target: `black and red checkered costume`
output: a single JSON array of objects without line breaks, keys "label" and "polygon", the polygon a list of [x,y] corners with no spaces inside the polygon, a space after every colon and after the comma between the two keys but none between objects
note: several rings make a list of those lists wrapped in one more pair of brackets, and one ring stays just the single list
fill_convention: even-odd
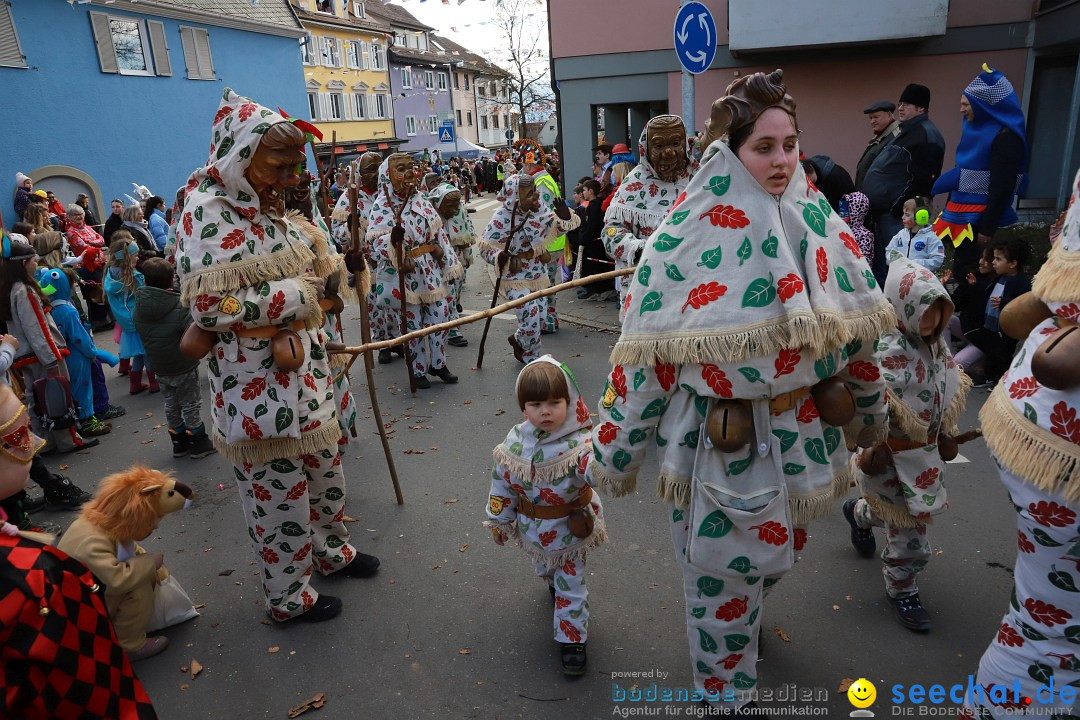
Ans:
[{"label": "black and red checkered costume", "polygon": [[3,691],[3,717],[24,720],[81,718],[119,720],[147,720],[158,718],[151,702],[119,643],[102,597],[104,588],[84,565],[58,550],[21,537],[0,535],[0,687]]}]

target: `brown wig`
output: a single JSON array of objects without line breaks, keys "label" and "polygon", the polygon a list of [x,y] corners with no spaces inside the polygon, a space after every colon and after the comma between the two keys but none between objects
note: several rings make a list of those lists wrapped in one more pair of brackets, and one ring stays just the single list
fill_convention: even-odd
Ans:
[{"label": "brown wig", "polygon": [[797,130],[796,103],[788,93],[782,81],[784,71],[777,69],[770,73],[757,72],[737,79],[728,86],[724,96],[714,104],[714,114],[718,113],[718,124],[710,127],[710,131],[716,136],[727,135],[730,149],[735,153],[753,132],[756,121],[765,110],[774,107],[780,108],[789,114]]},{"label": "brown wig", "polygon": [[569,403],[570,395],[565,375],[560,368],[548,362],[532,362],[523,369],[518,377],[516,390],[519,407],[523,411],[527,402],[538,402],[555,399],[564,399]]}]

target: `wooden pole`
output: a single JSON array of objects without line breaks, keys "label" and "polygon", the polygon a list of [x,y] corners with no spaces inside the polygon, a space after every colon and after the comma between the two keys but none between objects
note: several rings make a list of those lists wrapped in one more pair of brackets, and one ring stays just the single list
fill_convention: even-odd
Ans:
[{"label": "wooden pole", "polygon": [[[382,417],[373,375],[374,363],[373,351],[369,350],[363,354],[366,379],[372,411],[375,417],[380,438],[398,505],[403,505],[404,500],[389,443],[388,435]],[[355,177],[351,177],[348,190],[349,194],[351,219],[350,240],[350,250],[355,253],[360,253],[358,205],[358,188]],[[361,336],[362,343],[371,344],[370,320],[367,294],[363,292],[363,284],[357,278],[356,283],[359,299]],[[358,355],[353,355],[345,369],[346,374]],[[365,266],[365,272],[370,272],[365,260]]]},{"label": "wooden pole", "polygon": [[627,276],[636,272],[637,267],[629,267],[573,280],[530,293],[516,300],[510,301],[483,311],[460,317],[454,320],[436,324],[389,340],[366,343],[359,346],[348,346],[327,351],[336,354],[350,354],[356,356],[366,352],[379,350],[422,338],[428,335],[486,319],[518,307],[536,299],[554,294],[561,291],[619,277]]}]

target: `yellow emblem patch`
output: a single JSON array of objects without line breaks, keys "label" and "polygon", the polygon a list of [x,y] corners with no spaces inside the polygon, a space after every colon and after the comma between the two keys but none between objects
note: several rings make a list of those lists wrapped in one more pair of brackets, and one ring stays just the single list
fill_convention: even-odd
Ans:
[{"label": "yellow emblem patch", "polygon": [[614,227],[609,227],[606,231],[607,236],[609,237],[613,237],[617,234],[618,230]]},{"label": "yellow emblem patch", "polygon": [[494,515],[500,514],[504,506],[504,501],[502,497],[496,496],[489,496],[489,511]]},{"label": "yellow emblem patch", "polygon": [[603,407],[608,409],[612,408],[618,396],[617,392],[610,382],[606,383],[604,392],[602,398],[602,403]]},{"label": "yellow emblem patch", "polygon": [[232,296],[226,296],[221,299],[218,307],[220,312],[230,315],[238,315],[242,310],[242,304],[238,299]]}]

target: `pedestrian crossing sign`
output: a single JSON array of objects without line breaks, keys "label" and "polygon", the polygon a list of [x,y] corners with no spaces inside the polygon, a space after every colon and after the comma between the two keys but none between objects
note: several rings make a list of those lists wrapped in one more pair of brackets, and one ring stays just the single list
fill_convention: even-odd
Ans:
[{"label": "pedestrian crossing sign", "polygon": [[441,143],[450,143],[454,142],[454,131],[452,127],[443,126],[439,130],[439,139]]}]

